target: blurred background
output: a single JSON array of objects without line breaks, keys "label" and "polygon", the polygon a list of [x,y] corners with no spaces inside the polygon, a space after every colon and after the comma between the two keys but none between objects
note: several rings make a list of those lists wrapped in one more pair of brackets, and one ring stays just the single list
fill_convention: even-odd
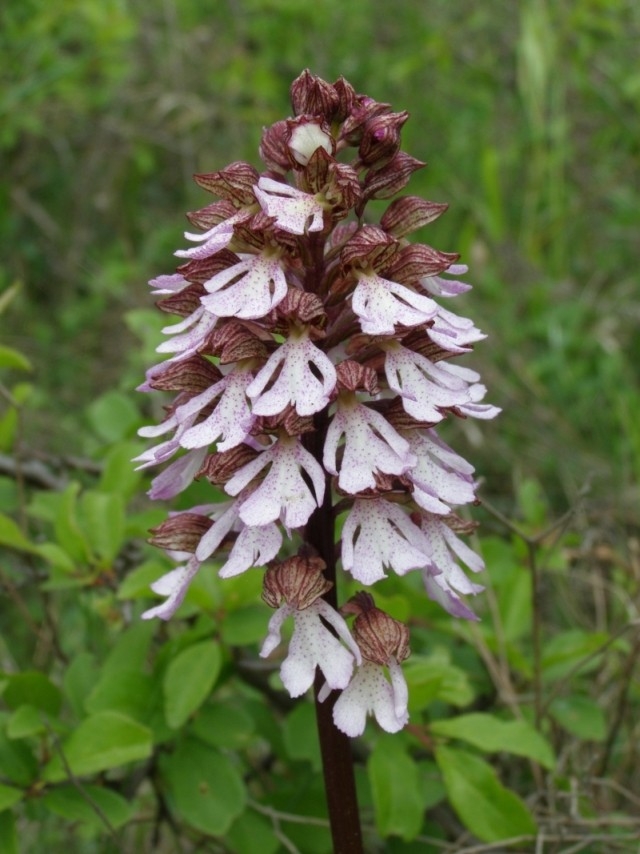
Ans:
[{"label": "blurred background", "polygon": [[[164,518],[166,506],[150,510],[140,498],[145,486],[128,461],[141,447],[135,430],[158,417],[147,398],[134,392],[151,363],[166,318],[153,308],[146,281],[177,266],[173,251],[184,246],[185,213],[211,201],[190,178],[243,158],[256,165],[262,127],[290,114],[289,85],[304,67],[332,82],[343,74],[357,90],[412,114],[403,131],[403,149],[430,165],[413,176],[407,192],[451,205],[447,213],[415,238],[460,255],[474,289],[452,307],[489,334],[466,362],[479,370],[502,414],[493,422],[446,424],[442,436],[476,465],[485,506],[474,508],[491,591],[478,602],[484,619],[477,632],[450,620],[404,580],[388,579],[381,595],[393,615],[413,620],[414,662],[436,654],[450,686],[441,695],[418,690],[412,721],[434,700],[424,718],[443,716],[452,704],[533,718],[557,750],[565,793],[576,783],[589,816],[637,815],[638,688],[640,559],[640,314],[638,208],[640,145],[640,4],[629,0],[424,0],[315,0],[7,0],[0,12],[0,543],[10,549],[0,571],[6,601],[0,662],[5,671],[42,670],[50,696],[65,674],[60,733],[114,708],[146,725],[146,710],[132,706],[127,688],[83,702],[105,661],[128,661],[123,631],[140,634],[138,614],[149,602],[148,584],[167,568],[143,543],[148,527]],[[254,582],[227,598],[204,573],[184,611],[192,632],[180,637],[182,622],[154,629],[160,652],[154,678],[162,682],[167,658],[221,627],[225,644],[259,643],[265,622]],[[568,801],[535,801],[545,787],[510,759],[499,767],[503,779],[523,793],[535,814],[569,821]],[[0,724],[26,704],[46,703],[17,688],[4,693]],[[582,825],[587,852],[632,851],[592,837],[593,825]],[[299,771],[307,748],[286,743],[277,759]],[[36,759],[32,771],[8,780],[29,794],[39,773]],[[460,828],[439,817],[430,829],[454,840]],[[464,814],[461,821],[482,839],[503,838],[510,826],[486,835]],[[42,818],[30,804],[32,849],[36,853]],[[55,824],[51,840],[67,845],[67,830]],[[53,787],[47,807],[66,818]],[[281,789],[281,808],[287,810],[295,789]],[[165,723],[153,736],[167,749]],[[455,679],[473,687],[456,696]],[[78,852],[115,850],[78,844]],[[379,851],[414,851],[391,843]],[[300,810],[314,812],[317,796]],[[618,833],[637,820],[623,818]]]}]

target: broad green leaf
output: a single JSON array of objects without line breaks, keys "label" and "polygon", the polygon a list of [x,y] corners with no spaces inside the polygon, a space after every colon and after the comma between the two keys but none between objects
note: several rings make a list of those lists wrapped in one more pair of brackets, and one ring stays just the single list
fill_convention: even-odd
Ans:
[{"label": "broad green leaf", "polygon": [[[62,745],[65,758],[73,773],[78,776],[90,775],[131,762],[149,758],[152,748],[151,730],[128,717],[117,712],[103,711],[90,716],[80,723]],[[43,778],[46,782],[57,782],[67,778],[67,772],[59,755],[55,755],[45,768]]]},{"label": "broad green leaf", "polygon": [[367,768],[372,789],[377,829],[382,836],[399,835],[406,841],[413,839],[420,831],[425,807],[421,795],[421,787],[416,764],[403,748],[399,740],[394,738],[385,736],[380,739],[368,759]]},{"label": "broad green leaf", "polygon": [[7,722],[6,732],[9,739],[18,739],[28,737],[43,732],[46,728],[42,719],[41,710],[28,704],[18,706]]},{"label": "broad green leaf", "polygon": [[93,491],[85,491],[81,496],[79,508],[79,518],[82,529],[93,553],[100,559],[106,562],[112,562],[116,557],[121,549],[123,543],[125,523],[125,507],[123,497],[118,494]]},{"label": "broad green leaf", "polygon": [[26,742],[19,740],[9,740],[4,730],[0,730],[0,771],[3,780],[25,787],[31,785],[38,775],[38,762],[34,754]]},{"label": "broad green leaf", "polygon": [[591,672],[600,666],[600,658],[596,654],[607,642],[609,638],[605,632],[588,632],[578,629],[572,629],[557,634],[549,639],[545,644],[543,650],[542,670],[543,680],[552,682],[562,678],[570,671],[576,675]]},{"label": "broad green leaf", "polygon": [[127,800],[117,793],[110,789],[93,785],[84,785],[82,792],[72,785],[56,786],[44,794],[42,802],[47,809],[59,816],[73,822],[81,822],[92,826],[97,829],[105,829],[104,822],[92,804],[96,806],[106,817],[113,828],[117,828],[129,821],[133,813],[133,807]]},{"label": "broad green leaf", "polygon": [[123,441],[115,444],[104,458],[102,474],[97,488],[102,492],[118,494],[126,498],[132,497],[138,487],[142,478],[142,472],[137,470],[131,460],[142,451],[142,445],[137,442]]},{"label": "broad green leaf", "polygon": [[181,727],[210,694],[219,675],[222,663],[222,655],[219,645],[209,639],[192,645],[178,654],[170,663],[166,671],[163,682],[163,690],[165,701],[165,714],[168,725],[176,729]]},{"label": "broad green leaf", "polygon": [[14,520],[4,514],[0,514],[0,545],[20,551],[31,553],[37,553],[38,549],[23,533],[20,528]]},{"label": "broad green leaf", "polygon": [[588,741],[604,741],[607,735],[607,725],[603,709],[593,700],[587,697],[573,695],[565,698],[556,698],[550,703],[549,710],[551,715],[563,729],[575,736]]},{"label": "broad green leaf", "polygon": [[226,834],[235,819],[245,810],[246,792],[240,773],[225,755],[195,739],[185,739],[172,755],[160,757],[160,767],[164,783],[168,788],[172,804],[185,820],[198,831],[216,836]]},{"label": "broad green leaf", "polygon": [[555,766],[555,758],[552,749],[547,740],[530,724],[523,720],[504,721],[490,714],[474,713],[445,720],[439,720],[431,723],[430,729],[433,734],[462,740],[486,752],[504,751],[532,759],[550,770]]},{"label": "broad green leaf", "polygon": [[117,590],[117,598],[121,600],[144,598],[148,598],[152,595],[150,587],[152,583],[156,581],[164,574],[170,571],[170,567],[158,560],[151,559],[143,563],[135,569],[127,574]]},{"label": "broad green leaf", "polygon": [[0,784],[0,812],[10,808],[24,797],[24,791],[20,789],[11,786]]},{"label": "broad green leaf", "polygon": [[411,710],[419,711],[435,700],[441,700],[461,708],[473,701],[473,692],[466,673],[458,667],[450,662],[448,652],[438,650],[429,656],[414,655],[404,667],[405,677],[409,687],[409,706]]},{"label": "broad green leaf", "polygon": [[536,825],[527,807],[519,797],[500,783],[493,768],[482,759],[468,752],[447,747],[437,747],[436,760],[441,770],[449,799],[463,824],[483,842],[493,842],[518,836],[535,835]]},{"label": "broad green leaf", "polygon": [[91,560],[91,552],[86,538],[78,523],[77,512],[78,495],[80,491],[80,484],[73,482],[63,491],[57,495],[58,500],[55,505],[56,511],[54,526],[55,536],[60,547],[70,555],[76,563],[85,563]]},{"label": "broad green leaf", "polygon": [[254,604],[246,606],[225,614],[221,627],[221,633],[224,643],[230,646],[243,646],[263,640],[267,633],[267,627],[271,612],[263,605]]},{"label": "broad green leaf", "polygon": [[35,546],[36,552],[50,564],[54,569],[66,574],[72,573],[76,570],[76,566],[69,554],[56,543],[49,542],[47,543],[40,543]]},{"label": "broad green leaf", "polygon": [[0,813],[0,851],[4,854],[19,854],[18,839],[16,828],[15,819],[13,812],[7,810]]},{"label": "broad green leaf", "polygon": [[62,698],[60,690],[49,680],[47,676],[39,671],[27,671],[22,673],[18,673],[7,677],[7,684],[3,696],[4,701],[11,709],[15,709],[24,704],[29,704],[38,708],[53,716],[57,715],[60,709]]},{"label": "broad green leaf", "polygon": [[123,669],[118,671],[110,671],[103,675],[86,699],[85,706],[87,712],[92,713],[109,710],[120,712],[146,725],[153,709],[155,685],[153,677],[138,670]]},{"label": "broad green leaf", "polygon": [[191,731],[204,742],[214,747],[221,747],[231,750],[236,750],[245,746],[255,730],[255,723],[250,715],[241,704],[222,701],[218,701],[202,706],[198,711],[191,725]]},{"label": "broad green leaf", "polygon": [[63,676],[63,684],[65,695],[77,718],[83,717],[85,712],[85,702],[91,690],[96,684],[99,671],[93,655],[88,652],[79,652],[71,661]]},{"label": "broad green leaf", "polygon": [[261,815],[257,814],[253,811],[248,809],[236,819],[225,837],[236,854],[274,854],[281,849],[279,841],[275,835],[272,823]]},{"label": "broad green leaf", "polygon": [[317,734],[317,727],[314,706],[310,703],[298,702],[291,713],[287,717],[284,723],[283,736],[288,755],[295,760],[306,760],[310,762],[315,771],[321,772],[322,762]]},{"label": "broad green leaf", "polygon": [[28,358],[18,351],[13,348],[0,344],[0,368],[10,368],[28,371],[32,370],[32,365]]},{"label": "broad green leaf", "polygon": [[101,439],[109,443],[124,439],[133,432],[134,428],[140,423],[140,416],[138,410],[129,397],[120,392],[114,390],[106,393],[96,400],[87,410],[87,417],[92,428]]}]

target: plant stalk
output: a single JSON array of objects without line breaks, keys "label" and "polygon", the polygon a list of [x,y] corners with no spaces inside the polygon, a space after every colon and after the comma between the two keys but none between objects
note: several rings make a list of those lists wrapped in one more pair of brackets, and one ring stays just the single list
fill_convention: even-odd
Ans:
[{"label": "plant stalk", "polygon": [[[333,690],[324,702],[318,702],[318,694],[324,683],[323,675],[317,669],[314,687],[316,714],[329,818],[332,836],[334,854],[362,854],[363,848],[350,738],[335,727],[332,715],[333,707],[340,693]],[[334,584],[324,597],[333,608],[337,610],[336,565],[334,543],[334,519],[331,492],[331,479],[327,474],[323,504],[311,515],[306,528],[306,540],[326,563],[325,576]],[[328,419],[327,409],[315,416],[315,432],[306,435],[305,445],[322,465],[322,452]]]}]

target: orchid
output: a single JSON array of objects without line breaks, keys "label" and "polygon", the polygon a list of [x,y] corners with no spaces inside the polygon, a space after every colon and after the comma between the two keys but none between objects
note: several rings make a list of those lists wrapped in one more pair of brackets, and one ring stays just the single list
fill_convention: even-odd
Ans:
[{"label": "orchid", "polygon": [[[212,504],[178,512],[153,531],[153,540],[177,565],[151,586],[163,600],[142,615],[167,620],[178,611],[196,574],[215,566],[221,580],[252,571],[263,574],[263,600],[274,609],[259,655],[268,660],[279,654],[280,680],[292,698],[301,696],[315,684],[317,700],[335,726],[350,738],[362,734],[369,714],[388,732],[398,732],[408,722],[408,693],[401,662],[409,655],[409,629],[376,607],[370,592],[358,592],[340,610],[337,599],[338,571],[369,589],[390,574],[421,573],[427,595],[455,618],[478,619],[464,599],[483,590],[466,575],[483,570],[483,560],[460,538],[474,527],[457,516],[457,509],[475,502],[475,469],[437,435],[441,424],[463,418],[492,419],[499,410],[484,401],[486,390],[477,371],[454,362],[486,337],[473,323],[440,303],[463,295],[471,286],[457,279],[468,271],[456,255],[407,239],[441,215],[447,206],[401,193],[422,163],[401,150],[401,130],[409,115],[359,94],[342,77],[332,85],[305,71],[291,87],[294,116],[264,129],[260,149],[264,172],[241,160],[195,180],[217,200],[188,216],[196,231],[184,235],[195,245],[176,252],[182,263],[174,274],[158,276],[150,283],[162,310],[177,317],[164,328],[165,340],[157,348],[164,360],[148,370],[140,391],[175,394],[161,423],[141,428],[141,436],[158,441],[136,458],[140,468],[166,465],[150,486],[152,499],[172,499],[198,477],[216,487]],[[394,198],[375,223],[368,203]],[[285,653],[284,626],[290,618],[294,627]],[[335,543],[336,518],[342,525],[341,542]]]}]

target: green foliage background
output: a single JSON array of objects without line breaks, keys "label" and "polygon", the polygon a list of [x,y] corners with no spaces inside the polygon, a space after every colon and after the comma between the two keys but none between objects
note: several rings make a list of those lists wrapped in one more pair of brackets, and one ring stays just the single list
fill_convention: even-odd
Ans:
[{"label": "green foliage background", "polygon": [[329,851],[311,705],[286,703],[273,673],[256,671],[256,650],[269,617],[258,601],[258,575],[225,582],[202,572],[177,620],[169,626],[140,623],[150,582],[167,570],[163,557],[145,545],[146,530],[167,512],[144,502],[145,482],[131,470],[138,426],[159,416],[132,392],[153,359],[162,321],[151,308],[145,280],[172,269],[171,253],[182,244],[183,211],[204,204],[190,176],[242,158],[256,163],[261,127],[289,114],[288,84],[305,66],[331,81],[342,73],[357,89],[412,113],[403,133],[405,149],[431,165],[412,179],[411,192],[450,203],[450,211],[421,237],[442,250],[461,252],[475,287],[460,308],[490,335],[473,356],[503,414],[496,423],[462,426],[448,438],[474,461],[484,482],[479,545],[488,567],[480,628],[455,624],[421,597],[411,578],[387,580],[378,603],[411,624],[414,654],[407,664],[413,727],[393,740],[370,728],[357,747],[368,851],[471,851],[476,843],[533,850],[535,832],[545,833],[545,851],[632,851],[638,828],[633,776],[637,764],[640,433],[638,251],[638,164],[640,132],[640,8],[630,0],[493,0],[318,2],[291,0],[55,0],[9,0],[0,10],[0,245],[0,578],[3,589],[0,647],[0,851],[7,852],[213,851]]}]

